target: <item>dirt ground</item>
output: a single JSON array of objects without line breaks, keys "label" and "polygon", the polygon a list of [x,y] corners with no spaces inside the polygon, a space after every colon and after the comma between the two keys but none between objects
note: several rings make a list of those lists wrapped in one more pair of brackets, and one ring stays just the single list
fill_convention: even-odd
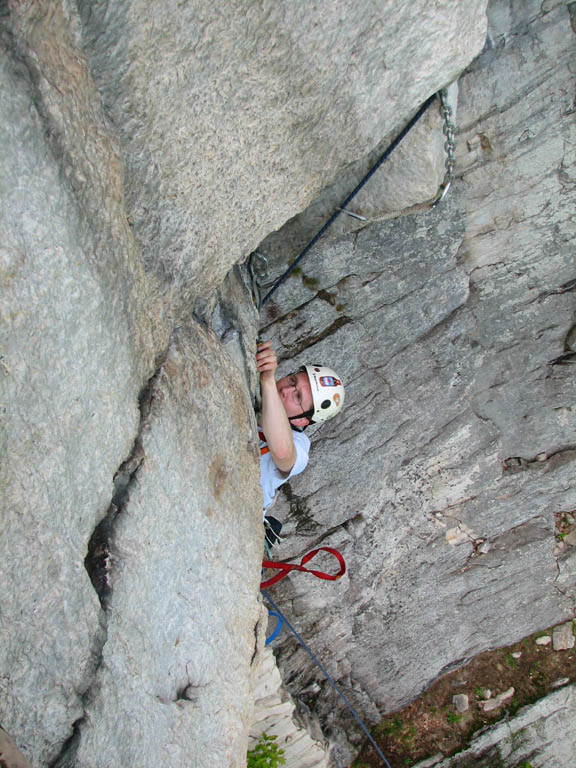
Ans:
[{"label": "dirt ground", "polygon": [[[559,680],[567,679],[572,683],[576,681],[576,649],[554,651],[551,644],[539,645],[535,640],[545,635],[552,636],[551,629],[539,632],[509,647],[482,653],[471,661],[468,665],[441,678],[418,699],[397,712],[388,714],[372,731],[372,736],[393,768],[405,768],[439,752],[448,757],[466,748],[473,735],[484,727],[512,716],[523,706],[532,703],[558,687]],[[353,768],[381,768],[384,763],[367,740],[353,764]],[[488,690],[493,698],[512,687],[515,693],[498,708],[485,713],[479,704],[487,699]],[[453,696],[465,693],[469,698],[469,709],[462,714],[458,713],[453,702]],[[576,621],[572,632],[576,634]]]}]

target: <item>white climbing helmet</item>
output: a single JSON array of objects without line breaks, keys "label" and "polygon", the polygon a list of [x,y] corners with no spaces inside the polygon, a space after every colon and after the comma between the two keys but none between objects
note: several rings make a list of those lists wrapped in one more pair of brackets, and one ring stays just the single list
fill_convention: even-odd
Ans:
[{"label": "white climbing helmet", "polygon": [[315,423],[326,421],[334,417],[341,410],[344,400],[344,387],[339,377],[332,369],[319,365],[304,365],[301,370],[306,371],[311,388],[314,406],[311,421]]}]

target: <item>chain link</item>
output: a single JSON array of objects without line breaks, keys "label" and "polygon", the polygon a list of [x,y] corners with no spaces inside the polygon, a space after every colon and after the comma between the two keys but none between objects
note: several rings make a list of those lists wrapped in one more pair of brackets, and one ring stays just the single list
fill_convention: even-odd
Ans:
[{"label": "chain link", "polygon": [[444,122],[443,127],[443,133],[445,137],[444,150],[446,154],[445,165],[446,172],[435,199],[433,205],[437,204],[445,197],[454,179],[455,163],[455,126],[452,118],[453,114],[453,110],[448,102],[448,89],[443,89],[439,91],[440,105],[440,112]]},{"label": "chain link", "polygon": [[248,262],[248,269],[251,281],[254,304],[255,304],[258,312],[260,312],[262,304],[262,294],[261,287],[263,282],[268,276],[268,261],[266,257],[258,251],[254,251],[250,255]]}]

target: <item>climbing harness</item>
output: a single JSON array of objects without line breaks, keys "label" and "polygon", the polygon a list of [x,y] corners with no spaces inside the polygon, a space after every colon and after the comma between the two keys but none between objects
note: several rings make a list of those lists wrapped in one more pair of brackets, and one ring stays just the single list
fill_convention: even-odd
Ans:
[{"label": "climbing harness", "polygon": [[283,614],[267,592],[262,589],[262,594],[272,607],[275,615],[279,616],[314,662],[322,672],[329,683],[343,701],[383,761],[387,768],[391,768],[390,764],[378,746],[367,728],[346,697],[328,672],[303,639],[289,621]]},{"label": "climbing harness", "polygon": [[300,262],[332,225],[337,218],[343,213],[361,221],[367,221],[365,217],[351,211],[346,208],[354,198],[373,176],[419,120],[438,96],[440,103],[440,110],[444,121],[443,132],[446,138],[444,148],[447,156],[445,162],[446,174],[432,203],[432,207],[436,206],[446,196],[454,178],[455,158],[455,142],[454,133],[455,129],[452,117],[453,112],[448,102],[448,89],[442,89],[438,94],[434,94],[428,98],[404,128],[392,142],[355,188],[335,210],[325,223],[298,255],[263,298],[261,294],[262,281],[266,276],[266,270],[262,270],[262,261],[266,258],[255,250],[249,257],[248,268],[252,282],[254,298],[258,311],[267,303],[277,290],[287,279]]},{"label": "climbing harness", "polygon": [[[312,550],[303,557],[300,564],[265,560],[262,563],[262,568],[279,571],[277,574],[261,582],[260,587],[262,589],[277,583],[283,579],[292,571],[297,571],[309,573],[322,580],[336,581],[346,573],[346,563],[341,553],[334,549],[329,547],[321,547]],[[329,574],[322,571],[305,568],[306,564],[309,562],[322,550],[335,557],[339,564],[339,571],[335,574]]]}]

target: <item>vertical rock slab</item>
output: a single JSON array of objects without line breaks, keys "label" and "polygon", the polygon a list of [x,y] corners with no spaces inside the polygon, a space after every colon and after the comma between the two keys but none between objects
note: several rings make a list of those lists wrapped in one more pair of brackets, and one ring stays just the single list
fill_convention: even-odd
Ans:
[{"label": "vertical rock slab", "polygon": [[255,421],[242,378],[212,332],[196,326],[180,327],[150,389],[150,409],[140,436],[143,460],[130,486],[128,500],[116,518],[110,540],[111,568],[109,576],[112,591],[106,602],[107,638],[97,676],[86,702],[86,720],[80,725],[75,764],[80,768],[102,765],[152,765],[244,766],[253,701],[249,687],[251,661],[255,645],[255,626],[259,616],[258,591],[263,540]]},{"label": "vertical rock slab", "polygon": [[275,737],[277,746],[283,751],[286,768],[328,768],[330,761],[327,745],[322,739],[319,724],[306,722],[305,718],[299,716],[293,701],[283,683],[271,647],[265,647],[255,669],[256,680],[254,688],[255,699],[253,721],[250,731],[249,749],[254,749],[260,738],[264,734]]},{"label": "vertical rock slab", "polygon": [[[90,682],[96,661],[93,651],[99,629],[99,604],[83,565],[91,530],[109,505],[113,473],[130,448],[138,422],[137,396],[151,360],[139,331],[134,332],[134,316],[126,309],[120,269],[115,290],[100,272],[115,266],[109,249],[95,237],[46,140],[45,125],[37,110],[28,70],[6,53],[12,42],[4,36],[0,60],[0,164],[2,168],[0,215],[1,349],[1,502],[0,571],[3,584],[1,599],[2,630],[0,644],[0,720],[34,765],[50,763],[71,733],[73,722],[82,716],[82,696]],[[145,336],[146,317],[138,321]]]},{"label": "vertical rock slab", "polygon": [[122,175],[114,143],[101,118],[95,89],[61,6],[52,3],[12,4],[1,12],[0,93],[0,282],[1,302],[0,415],[0,573],[4,586],[0,599],[0,720],[33,765],[51,765],[83,715],[83,697],[91,684],[101,645],[100,606],[84,567],[88,540],[110,504],[113,474],[132,446],[139,422],[138,394],[154,367],[154,345],[148,305],[148,284],[125,218],[120,216]]},{"label": "vertical rock slab", "polygon": [[401,4],[388,0],[360,5],[349,0],[250,3],[242,0],[215,5],[168,0],[157,7],[143,0],[79,1],[91,64],[107,110],[120,135],[127,159],[128,211],[148,265],[159,274],[173,275],[193,297],[219,283],[232,264],[245,257],[266,235],[309,204],[342,168],[364,155],[408,117],[435,89],[452,81],[482,47],[485,36],[485,2],[452,0],[432,6],[425,0]]},{"label": "vertical rock slab", "polygon": [[[248,425],[254,421],[243,377],[214,338],[186,356],[199,359],[198,388],[212,387],[197,436],[203,448],[224,438],[223,452],[197,456],[179,472],[163,463],[170,449],[141,468],[143,446],[154,455],[143,437],[145,395],[166,371],[166,365],[154,377],[155,357],[162,357],[172,324],[171,313],[158,305],[158,289],[145,273],[124,209],[122,162],[80,46],[78,18],[71,3],[43,0],[33,3],[10,2],[1,9],[0,163],[2,168],[0,243],[2,354],[0,361],[2,431],[0,573],[5,584],[0,603],[0,720],[33,765],[55,765],[77,757],[97,766],[104,751],[114,752],[122,740],[142,764],[141,739],[128,739],[132,708],[101,704],[108,668],[117,672],[112,689],[125,704],[137,683],[123,654],[122,638],[161,650],[150,672],[165,720],[142,698],[152,758],[182,764],[181,728],[186,728],[190,761],[200,753],[222,755],[222,763],[243,763],[251,708],[248,670],[254,643],[253,620],[262,537],[257,468]],[[85,568],[85,557],[95,527],[109,509],[111,532],[120,488],[124,506],[135,495],[135,473],[150,479],[150,502],[156,512],[168,497],[181,515],[174,520],[159,517],[162,571],[131,572],[127,594],[120,589],[108,599],[120,610],[108,624]],[[213,497],[204,517],[232,509],[231,517],[218,516],[220,539],[203,539],[207,553],[195,554],[200,577],[187,561],[191,599],[171,589],[169,563],[184,561],[182,533],[190,523],[179,497],[198,505]],[[87,706],[102,709],[114,726],[107,731],[92,708],[90,724],[103,728],[103,743],[94,754],[82,740]],[[188,438],[196,401],[192,395],[189,409],[182,407],[167,442]],[[166,610],[167,620],[150,610],[148,624],[136,613],[146,601],[134,586],[153,583],[147,594]],[[177,625],[185,629],[181,652],[166,648],[164,628]],[[122,561],[122,548],[110,552],[110,537],[99,539],[104,565]],[[136,614],[147,637],[121,631]],[[247,337],[254,334],[244,309],[235,315]],[[222,306],[238,301],[239,280],[233,291],[223,289]],[[216,682],[204,693],[205,677],[215,671]],[[208,636],[194,639],[190,623]],[[226,425],[220,430],[209,421],[215,417]],[[181,637],[167,633],[177,649]]]},{"label": "vertical rock slab", "polygon": [[[291,482],[274,514],[288,522],[288,538],[279,556],[297,555],[321,543],[341,549],[349,565],[347,578],[329,586],[292,577],[277,588],[288,614],[368,722],[416,697],[438,675],[487,648],[508,644],[542,627],[574,616],[575,574],[555,557],[555,516],[576,506],[573,482],[576,434],[573,416],[575,385],[571,366],[559,364],[573,336],[574,310],[573,209],[573,74],[570,68],[575,43],[570,9],[560,3],[551,9],[496,2],[489,46],[460,81],[458,153],[462,178],[447,206],[373,225],[355,235],[319,244],[266,309],[266,335],[279,343],[285,371],[309,360],[325,362],[341,373],[348,390],[343,417],[315,430],[309,470]],[[341,735],[355,729],[347,712],[338,712],[331,691],[290,640],[284,640],[279,661],[295,695],[317,677],[321,690],[314,706],[339,744],[338,759],[344,766],[352,754]]]},{"label": "vertical rock slab", "polygon": [[[294,217],[279,230],[270,234],[258,247],[258,251],[269,258],[271,262],[279,267],[281,262],[290,262],[295,254],[302,251],[337,209],[342,212],[329,229],[329,236],[333,237],[364,228],[368,224],[392,217],[402,211],[417,206],[427,207],[436,197],[446,174],[445,124],[440,107],[440,100],[436,97],[420,116],[417,110],[407,123],[385,137],[369,155],[348,166],[326,190],[301,213]],[[456,80],[447,89],[447,103],[452,111],[451,122],[455,124],[458,88]],[[343,211],[340,206],[391,149],[392,150],[379,168],[360,189]],[[409,131],[401,138],[403,130]],[[280,271],[271,277],[279,277]]]}]

